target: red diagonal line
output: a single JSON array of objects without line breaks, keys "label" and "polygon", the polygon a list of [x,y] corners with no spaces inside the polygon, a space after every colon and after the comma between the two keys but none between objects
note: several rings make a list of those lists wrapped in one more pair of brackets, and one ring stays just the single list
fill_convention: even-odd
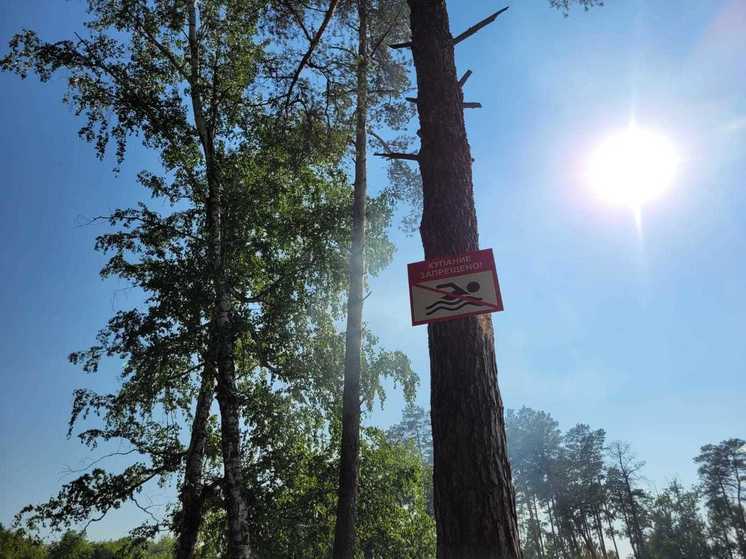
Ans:
[{"label": "red diagonal line", "polygon": [[459,299],[465,301],[478,304],[481,306],[487,306],[497,310],[498,311],[503,310],[498,306],[484,301],[484,300],[476,298],[471,296],[452,293],[441,290],[431,287],[420,284],[414,284],[413,286],[453,298]]}]

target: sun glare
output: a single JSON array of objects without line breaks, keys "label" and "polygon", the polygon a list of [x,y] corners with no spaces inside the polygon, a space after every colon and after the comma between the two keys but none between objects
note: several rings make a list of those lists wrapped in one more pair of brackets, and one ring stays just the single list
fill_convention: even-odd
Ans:
[{"label": "sun glare", "polygon": [[671,187],[679,163],[679,159],[671,142],[663,136],[651,131],[640,128],[632,123],[629,127],[607,138],[591,155],[587,171],[589,183],[599,197],[610,203],[627,206],[638,213],[643,205],[658,198]]}]

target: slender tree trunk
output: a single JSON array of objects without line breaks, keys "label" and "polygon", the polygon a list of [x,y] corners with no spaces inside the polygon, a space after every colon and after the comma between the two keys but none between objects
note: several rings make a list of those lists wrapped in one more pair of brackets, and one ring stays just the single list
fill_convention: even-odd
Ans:
[{"label": "slender tree trunk", "polygon": [[565,535],[565,538],[567,542],[568,554],[572,559],[576,559],[580,554],[581,550],[577,539],[576,532],[570,519],[566,516],[561,516],[561,528]]},{"label": "slender tree trunk", "polygon": [[566,559],[569,557],[567,538],[566,539],[562,525],[562,519],[557,514],[557,507],[555,498],[553,495],[548,504],[550,519],[554,540],[559,547],[562,557]]},{"label": "slender tree trunk", "polygon": [[632,522],[632,526],[635,542],[636,555],[637,559],[646,559],[645,546],[643,535],[638,512],[628,475],[623,471],[624,478],[627,495],[630,507],[630,511]]},{"label": "slender tree trunk", "polygon": [[533,500],[533,496],[526,493],[526,504],[529,514],[529,531],[526,537],[533,540],[535,547],[540,559],[543,559],[543,548],[541,540],[541,530],[537,513],[536,513]]},{"label": "slender tree trunk", "polygon": [[[742,530],[746,532],[746,513],[743,506],[742,489],[742,480],[746,479],[741,473],[737,463],[739,458],[735,451],[731,455],[734,472],[734,478],[736,482],[736,486],[737,490],[736,494],[738,511],[740,512],[740,523]],[[745,549],[742,553],[746,553]]]},{"label": "slender tree trunk", "polygon": [[219,171],[212,131],[208,127],[204,114],[200,68],[200,56],[197,23],[197,0],[190,0],[189,9],[190,83],[193,116],[205,157],[208,187],[206,208],[209,240],[208,247],[214,293],[214,299],[211,320],[209,353],[217,368],[217,397],[221,418],[221,440],[224,468],[223,486],[227,517],[227,559],[250,559],[251,555],[248,528],[248,508],[243,493],[241,463],[240,404],[236,387],[234,349],[235,336],[232,321],[233,306],[230,286],[227,278],[224,229],[223,224],[223,190],[222,181],[226,179]]},{"label": "slender tree trunk", "polygon": [[554,503],[553,498],[547,502],[547,509],[550,522],[551,536],[551,540],[553,543],[553,550],[558,548],[563,558],[567,556],[565,548],[564,541],[558,534],[557,529],[555,525]]},{"label": "slender tree trunk", "polygon": [[604,559],[608,559],[608,555],[605,542],[603,531],[603,527],[599,510],[594,508],[593,512],[593,516],[595,524],[595,528],[597,533],[602,554]]},{"label": "slender tree trunk", "polygon": [[184,481],[181,489],[180,500],[182,505],[175,554],[176,559],[190,559],[194,557],[196,541],[202,521],[203,492],[202,473],[207,435],[207,424],[214,395],[214,372],[211,366],[206,366],[203,372],[201,385],[197,401],[192,427],[190,443],[187,451]]},{"label": "slender tree trunk", "polygon": [[728,536],[728,529],[726,525],[721,525],[720,527],[724,542],[725,547],[728,553],[729,559],[734,559],[733,551],[730,540]]},{"label": "slender tree trunk", "polygon": [[[216,306],[213,322],[212,335],[213,354],[217,363],[217,397],[221,418],[221,445],[224,468],[223,486],[227,516],[228,559],[248,559],[252,556],[249,539],[248,520],[248,508],[243,491],[243,477],[241,464],[240,400],[237,392],[234,350],[234,335],[231,317],[232,313],[232,304],[221,256],[217,256],[215,264]],[[217,242],[223,251],[222,233],[220,225],[222,209],[221,200],[222,194],[218,181],[210,185],[210,220],[214,229],[221,232]]]},{"label": "slender tree trunk", "polygon": [[243,479],[241,463],[240,402],[238,397],[235,374],[233,339],[227,302],[228,298],[224,289],[219,290],[217,325],[215,329],[217,334],[218,368],[217,398],[221,416],[221,444],[224,466],[224,476],[223,485],[226,507],[228,527],[228,559],[249,559],[252,555],[249,541],[248,518],[248,508],[243,491]]},{"label": "slender tree trunk", "polygon": [[625,507],[624,516],[624,520],[626,529],[627,537],[633,552],[634,559],[641,559],[638,542],[634,528],[634,523],[632,519],[631,512],[627,511]]},{"label": "slender tree trunk", "polygon": [[351,249],[349,265],[349,290],[348,297],[341,451],[337,509],[333,555],[334,559],[352,559],[354,551],[359,477],[360,402],[363,294],[364,287],[367,180],[367,125],[368,51],[367,43],[368,13],[367,0],[357,0],[359,33],[358,46],[355,151],[355,167]]},{"label": "slender tree trunk", "polygon": [[746,539],[740,524],[742,523],[743,518],[739,511],[733,506],[732,506],[722,478],[718,476],[718,483],[721,490],[721,494],[726,510],[727,514],[732,525],[731,527],[735,533],[736,545],[739,551],[739,554],[746,558]]},{"label": "slender tree trunk", "polygon": [[[438,559],[513,559],[521,556],[511,472],[507,457],[502,401],[498,390],[492,322],[489,314],[430,324],[428,330],[431,370],[431,410],[434,452],[434,482]],[[412,45],[418,85],[418,106],[422,140],[419,162],[423,183],[423,216],[420,230],[426,258],[445,257],[479,249],[471,170],[471,157],[464,124],[462,93],[457,80],[452,39],[444,0],[408,0],[411,11]]]},{"label": "slender tree trunk", "polygon": [[544,545],[542,530],[541,525],[541,521],[539,517],[539,510],[535,496],[532,495],[531,499],[534,510],[534,516],[536,520],[537,524],[537,530],[539,547],[540,559],[544,559],[545,552]]},{"label": "slender tree trunk", "polygon": [[595,547],[595,543],[593,540],[592,533],[588,525],[587,520],[584,516],[582,519],[576,522],[576,527],[591,558],[592,559],[597,559],[597,553]]},{"label": "slender tree trunk", "polygon": [[744,510],[742,500],[742,476],[738,467],[738,456],[732,451],[730,457],[734,472],[733,477],[736,483],[736,504],[733,508],[734,522],[739,549],[742,556],[746,557],[746,516],[744,516]]},{"label": "slender tree trunk", "polygon": [[607,511],[606,518],[610,534],[614,548],[617,559],[621,559],[615,535],[615,530],[612,523],[611,519]]}]

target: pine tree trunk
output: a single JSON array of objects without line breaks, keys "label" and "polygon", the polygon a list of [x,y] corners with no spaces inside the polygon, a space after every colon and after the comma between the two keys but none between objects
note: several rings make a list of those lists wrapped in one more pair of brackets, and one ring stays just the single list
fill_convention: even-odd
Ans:
[{"label": "pine tree trunk", "polygon": [[637,559],[646,559],[645,546],[639,516],[637,505],[634,499],[634,495],[631,488],[631,484],[628,475],[623,471],[624,480],[630,507],[630,511],[632,523],[632,529],[635,541],[634,547],[636,556]]},{"label": "pine tree trunk", "polygon": [[616,559],[621,559],[619,553],[618,547],[614,533],[614,528],[610,518],[607,513],[606,519],[609,529],[616,556]]},{"label": "pine tree trunk", "polygon": [[[629,541],[633,554],[633,559],[640,559],[637,543],[637,538],[636,538],[632,519],[631,512],[627,510],[628,506],[625,504],[622,508],[623,517],[627,538]],[[622,497],[625,501],[624,497]]]},{"label": "pine tree trunk", "polygon": [[593,514],[597,536],[598,536],[600,546],[603,558],[608,559],[608,555],[605,541],[603,532],[603,528],[601,518],[598,509],[594,509]]},{"label": "pine tree trunk", "polygon": [[555,521],[553,509],[554,509],[554,504],[553,499],[547,502],[547,509],[550,522],[551,538],[553,545],[553,549],[559,547],[562,557],[565,558],[567,554],[565,548],[565,544],[563,539],[559,536],[555,527]]},{"label": "pine tree trunk", "polygon": [[352,559],[354,551],[359,477],[360,409],[360,390],[362,339],[362,320],[365,262],[364,256],[366,225],[367,171],[367,97],[368,80],[367,27],[367,0],[357,0],[359,33],[358,46],[355,150],[355,168],[351,250],[349,265],[349,290],[348,297],[342,427],[342,435],[337,509],[333,555],[334,559]]},{"label": "pine tree trunk", "polygon": [[[434,482],[438,559],[510,559],[520,557],[518,527],[510,468],[507,457],[502,401],[498,390],[492,322],[487,314],[428,325],[431,372],[431,406],[434,452]],[[456,75],[453,46],[444,0],[408,0],[411,10],[412,44],[418,87],[418,106],[422,141],[419,162],[423,183],[423,216],[420,230],[426,259],[449,256],[479,249],[471,170],[471,157],[464,124],[463,99]]]},{"label": "pine tree trunk", "polygon": [[526,507],[528,510],[529,515],[528,530],[526,531],[524,541],[533,540],[534,547],[539,557],[543,559],[538,537],[537,520],[535,516],[531,501],[531,497],[526,493]]},{"label": "pine tree trunk", "polygon": [[534,516],[537,522],[537,526],[539,549],[540,559],[544,559],[545,553],[543,537],[541,525],[541,521],[539,517],[539,508],[535,496],[532,496],[531,498],[534,510]]},{"label": "pine tree trunk", "polygon": [[176,559],[190,559],[194,557],[196,543],[202,520],[203,493],[202,474],[207,433],[207,424],[210,414],[210,408],[214,394],[214,373],[208,365],[203,372],[201,385],[195,410],[189,447],[187,451],[184,481],[180,492],[181,510],[175,554]]},{"label": "pine tree trunk", "polygon": [[595,543],[593,540],[592,533],[587,522],[587,520],[584,515],[583,518],[575,521],[576,528],[591,559],[597,559],[597,555],[595,547]]}]

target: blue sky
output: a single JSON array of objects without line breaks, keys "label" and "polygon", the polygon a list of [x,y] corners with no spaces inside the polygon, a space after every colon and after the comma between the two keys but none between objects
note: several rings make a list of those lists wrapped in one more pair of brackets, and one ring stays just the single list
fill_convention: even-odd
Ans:
[{"label": "blue sky", "polygon": [[[688,484],[697,477],[692,458],[703,444],[741,435],[746,424],[743,325],[746,321],[746,223],[745,219],[746,75],[746,4],[739,0],[676,3],[610,0],[603,8],[573,11],[567,19],[540,0],[520,0],[494,24],[456,48],[459,68],[475,71],[466,87],[466,99],[481,102],[485,108],[467,113],[482,248],[494,249],[506,311],[493,316],[501,387],[506,407],[528,406],[550,411],[566,429],[579,421],[607,429],[609,440],[627,440],[646,463],[645,476],[654,488],[677,476]],[[65,82],[59,76],[45,85],[3,74],[0,78],[0,157],[3,173],[0,213],[0,307],[4,311],[0,351],[0,522],[7,524],[22,505],[47,499],[91,454],[65,435],[73,388],[84,386],[105,390],[112,386],[113,372],[87,377],[66,362],[68,352],[87,347],[112,311],[138,303],[138,294],[96,275],[104,260],[91,249],[100,226],[80,226],[87,218],[135,203],[143,194],[133,180],[140,168],[157,168],[154,156],[139,148],[132,151],[120,175],[111,174],[112,161],[97,162],[91,147],[77,138],[78,121],[60,101]],[[643,211],[642,237],[630,211],[604,204],[590,193],[582,174],[588,155],[608,134],[626,126],[632,116],[641,126],[663,131],[676,146],[682,161],[673,189]],[[365,318],[387,348],[406,350],[423,380],[417,400],[426,408],[429,397],[426,327],[410,327],[405,264],[423,258],[419,237],[394,232],[398,250],[394,263],[372,283]],[[69,38],[83,17],[82,2],[37,1],[0,4],[0,44],[22,27],[34,28],[47,39]],[[450,3],[453,32],[459,32],[502,5],[471,1]],[[117,536],[133,525],[137,514],[129,508],[90,530],[93,537]],[[398,421],[402,396],[391,391],[384,410],[376,410],[369,421],[385,425]],[[373,190],[383,186],[381,169],[372,169]]]}]

